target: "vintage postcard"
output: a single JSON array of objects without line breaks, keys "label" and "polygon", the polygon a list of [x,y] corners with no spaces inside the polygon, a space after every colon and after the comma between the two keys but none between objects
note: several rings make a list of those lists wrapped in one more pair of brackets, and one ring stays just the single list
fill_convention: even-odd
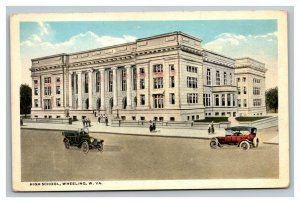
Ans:
[{"label": "vintage postcard", "polygon": [[66,13],[58,14],[43,13],[37,14],[15,14],[10,17],[12,133],[12,156],[13,191],[65,191],[110,190],[199,189],[243,188],[283,188],[289,186],[288,58],[287,15],[285,11],[195,11],[189,12]]}]

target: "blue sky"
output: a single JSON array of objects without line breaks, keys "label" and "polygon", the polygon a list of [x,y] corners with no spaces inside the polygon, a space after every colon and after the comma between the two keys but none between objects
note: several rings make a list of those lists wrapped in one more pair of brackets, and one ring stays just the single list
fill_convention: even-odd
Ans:
[{"label": "blue sky", "polygon": [[234,58],[248,56],[264,62],[269,70],[267,74],[273,77],[276,76],[276,80],[267,80],[266,88],[276,86],[277,78],[277,22],[274,20],[207,20],[196,21],[127,21],[121,22],[107,21],[61,22],[22,22],[20,25],[20,34],[22,63],[25,72],[24,83],[30,83],[30,73],[28,70],[30,67],[30,59],[47,55],[65,52],[73,52],[134,41],[136,39],[169,32],[177,31],[181,31],[201,39],[203,47]]}]

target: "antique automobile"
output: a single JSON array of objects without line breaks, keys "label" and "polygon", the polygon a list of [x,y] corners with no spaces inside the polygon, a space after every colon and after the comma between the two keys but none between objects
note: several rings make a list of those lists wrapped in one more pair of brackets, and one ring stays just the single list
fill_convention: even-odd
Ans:
[{"label": "antique automobile", "polygon": [[75,146],[82,149],[84,153],[89,153],[87,152],[91,149],[98,149],[99,151],[103,151],[103,146],[104,140],[98,140],[90,136],[87,129],[81,129],[77,131],[65,131],[61,133],[64,135],[63,143],[64,141],[65,148],[69,150],[70,146]]},{"label": "antique automobile", "polygon": [[213,149],[220,148],[218,147],[223,147],[223,145],[235,145],[239,147],[244,150],[247,150],[251,148],[257,148],[259,143],[259,140],[256,134],[257,134],[257,128],[253,127],[241,126],[238,126],[234,127],[230,127],[225,129],[226,131],[226,135],[224,136],[220,136],[212,138],[210,142],[210,147]]}]

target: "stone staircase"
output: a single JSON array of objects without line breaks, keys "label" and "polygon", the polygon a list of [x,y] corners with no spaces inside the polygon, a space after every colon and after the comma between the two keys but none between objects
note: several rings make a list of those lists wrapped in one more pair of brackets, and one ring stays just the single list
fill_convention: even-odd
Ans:
[{"label": "stone staircase", "polygon": [[232,127],[234,126],[238,126],[241,124],[234,118],[236,117],[229,117],[228,120],[230,122],[230,126]]}]

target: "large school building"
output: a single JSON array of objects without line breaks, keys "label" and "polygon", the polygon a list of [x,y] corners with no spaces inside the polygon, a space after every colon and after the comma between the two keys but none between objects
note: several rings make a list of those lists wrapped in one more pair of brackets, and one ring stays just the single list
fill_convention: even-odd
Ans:
[{"label": "large school building", "polygon": [[173,32],[165,34],[138,39],[134,42],[96,49],[72,53],[65,53],[32,59],[31,75],[32,79],[32,106],[31,113],[32,117],[47,118],[61,118],[70,117],[80,119],[84,117],[92,117],[92,115],[105,115],[111,118],[118,116],[125,120],[148,120],[181,121],[204,119],[204,117],[223,116],[231,117],[242,116],[258,116],[266,114],[265,99],[265,75],[266,69],[264,64],[253,59],[249,58],[234,59],[202,48],[200,39],[194,37],[181,32]]}]

